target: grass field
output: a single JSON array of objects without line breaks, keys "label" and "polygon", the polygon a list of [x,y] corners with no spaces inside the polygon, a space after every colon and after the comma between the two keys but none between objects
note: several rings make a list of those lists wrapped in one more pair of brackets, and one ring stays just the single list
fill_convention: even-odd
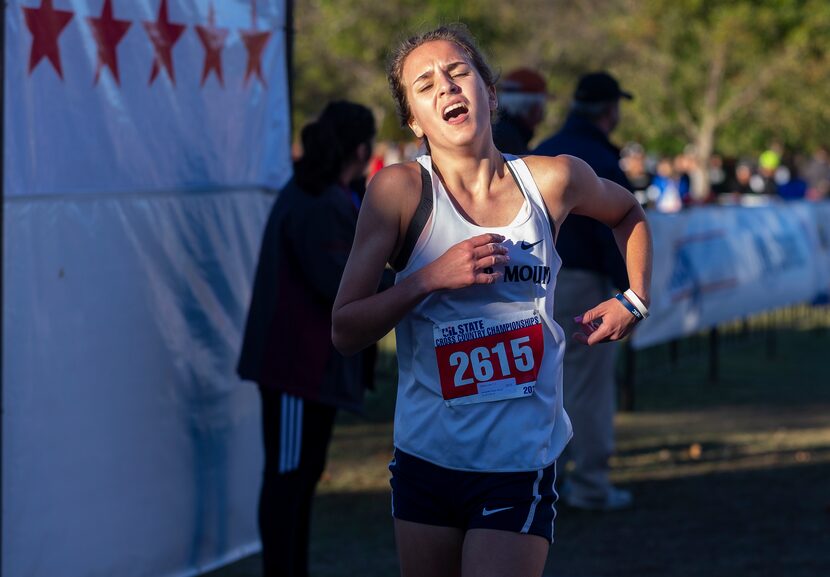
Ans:
[{"label": "grass field", "polygon": [[[617,415],[618,453],[613,462],[613,480],[634,493],[636,507],[630,511],[610,514],[588,514],[562,507],[556,522],[556,542],[552,546],[545,575],[556,577],[741,576],[830,577],[830,332],[826,327],[799,327],[777,333],[775,355],[768,357],[764,339],[723,342],[718,382],[709,382],[705,357],[681,355],[676,365],[661,366],[660,350],[639,356],[635,411]],[[381,387],[369,396],[367,419],[344,415],[336,427],[328,466],[315,504],[311,559],[313,577],[365,576],[390,577],[398,574],[390,515],[387,465],[391,452],[394,358],[385,354],[379,365]],[[209,577],[260,577],[259,560],[256,555],[213,573]]]}]

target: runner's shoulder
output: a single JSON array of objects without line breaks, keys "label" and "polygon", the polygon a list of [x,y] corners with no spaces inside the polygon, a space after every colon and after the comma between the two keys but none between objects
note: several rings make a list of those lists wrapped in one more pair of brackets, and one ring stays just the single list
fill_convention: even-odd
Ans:
[{"label": "runner's shoulder", "polygon": [[570,181],[575,163],[582,162],[575,157],[568,155],[549,156],[535,155],[530,155],[523,158],[539,189],[543,195],[554,194],[561,194],[565,189]]},{"label": "runner's shoulder", "polygon": [[370,187],[377,190],[379,195],[396,194],[394,195],[420,194],[421,186],[421,177],[420,164],[416,161],[411,161],[394,164],[384,167],[373,176],[370,182]]},{"label": "runner's shoulder", "polygon": [[380,170],[372,178],[368,187],[367,194],[371,202],[377,205],[383,205],[389,210],[394,210],[404,217],[408,215],[410,219],[420,201],[422,186],[422,179],[420,165],[417,161],[410,161],[387,166]]}]

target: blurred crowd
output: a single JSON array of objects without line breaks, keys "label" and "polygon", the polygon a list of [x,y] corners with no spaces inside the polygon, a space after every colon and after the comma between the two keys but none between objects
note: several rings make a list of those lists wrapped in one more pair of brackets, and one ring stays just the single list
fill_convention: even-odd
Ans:
[{"label": "blurred crowd", "polygon": [[778,145],[771,146],[756,158],[746,157],[735,159],[712,154],[705,171],[700,170],[697,155],[692,147],[673,157],[648,153],[638,143],[629,143],[622,149],[621,166],[631,182],[633,191],[642,205],[664,212],[675,212],[689,206],[702,204],[741,205],[756,205],[779,201],[804,200],[820,200],[830,198],[830,160],[826,149],[818,148],[809,156],[786,152]]},{"label": "blurred crowd", "polygon": [[[779,201],[830,199],[830,156],[826,148],[818,148],[810,154],[799,154],[786,151],[776,144],[756,157],[727,158],[716,154],[711,156],[707,171],[701,171],[694,148],[690,146],[680,154],[669,156],[647,151],[639,143],[631,142],[622,147],[620,163],[632,186],[632,190],[643,206],[663,212],[675,212],[690,206],[708,204],[753,206]],[[397,143],[389,141],[377,144],[369,169],[369,177],[386,165],[415,159],[420,153],[419,144],[414,141]]]}]

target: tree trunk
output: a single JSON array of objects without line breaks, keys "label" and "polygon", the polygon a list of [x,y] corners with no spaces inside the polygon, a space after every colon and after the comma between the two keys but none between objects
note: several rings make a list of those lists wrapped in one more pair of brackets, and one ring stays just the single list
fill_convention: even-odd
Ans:
[{"label": "tree trunk", "polygon": [[695,139],[695,167],[691,176],[691,191],[692,199],[697,203],[702,203],[708,201],[711,195],[711,183],[709,173],[709,167],[714,145],[715,132],[718,125],[717,109],[726,65],[727,47],[725,43],[721,42],[713,46],[712,59],[710,65],[700,118],[701,119]]},{"label": "tree trunk", "polygon": [[695,149],[695,165],[691,179],[691,195],[695,203],[702,203],[708,201],[711,196],[711,185],[709,167],[713,150],[716,124],[714,116],[706,114],[702,122],[694,143]]}]

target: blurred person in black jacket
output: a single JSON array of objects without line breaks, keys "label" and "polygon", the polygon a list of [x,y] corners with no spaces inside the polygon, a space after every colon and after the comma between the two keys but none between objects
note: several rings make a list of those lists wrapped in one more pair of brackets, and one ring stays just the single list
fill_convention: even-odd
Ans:
[{"label": "blurred person in black jacket", "polygon": [[492,128],[494,144],[500,152],[521,156],[529,153],[528,145],[534,134],[536,128],[544,118],[546,101],[551,98],[547,90],[545,81],[539,73],[529,68],[519,68],[508,73],[500,83],[498,91],[498,117]]},{"label": "blurred person in black jacket", "polygon": [[[615,368],[617,345],[586,347],[570,340],[566,349],[564,363],[564,404],[573,424],[574,435],[561,460],[563,465],[570,461],[571,466],[562,485],[562,500],[570,506],[586,510],[608,511],[629,508],[634,500],[630,492],[613,486],[609,478],[609,460],[614,451],[615,441],[613,418],[616,408]],[[629,288],[625,265],[610,229],[597,221],[583,216],[569,215],[558,233],[556,248],[562,260],[562,267],[557,281],[554,317],[568,335],[581,331],[573,319],[593,303]],[[631,190],[632,186],[620,166],[620,150],[610,142],[609,135],[620,121],[620,99],[632,99],[631,94],[621,89],[616,79],[606,72],[595,72],[581,77],[574,93],[569,114],[563,127],[534,150],[533,154],[554,156],[566,154],[578,157],[588,163],[598,175]]]},{"label": "blurred person in black jacket", "polygon": [[303,156],[294,164],[294,177],[280,192],[270,214],[264,233],[238,368],[240,377],[257,382],[261,396],[265,462],[258,514],[265,577],[304,577],[308,575],[308,546],[312,497],[325,467],[327,449],[338,408],[360,411],[366,382],[361,355],[345,357],[334,349],[331,339],[332,307],[355,234],[360,193],[350,187],[350,183],[359,182],[367,167],[376,130],[374,118],[368,108],[348,101],[330,102],[317,119],[302,130]]}]

